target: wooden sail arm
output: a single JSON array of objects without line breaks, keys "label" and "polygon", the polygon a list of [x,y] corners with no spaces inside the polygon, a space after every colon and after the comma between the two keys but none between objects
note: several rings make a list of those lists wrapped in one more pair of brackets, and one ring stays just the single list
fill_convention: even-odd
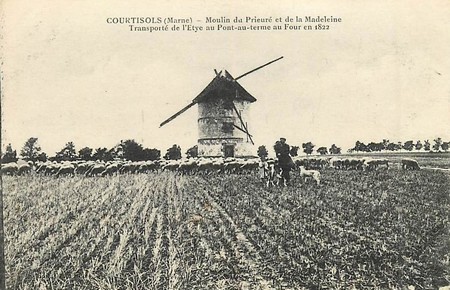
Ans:
[{"label": "wooden sail arm", "polygon": [[197,103],[193,102],[191,103],[173,115],[166,120],[161,123],[159,127],[161,127],[171,121],[184,112]]},{"label": "wooden sail arm", "polygon": [[233,125],[234,127],[243,132],[250,136],[253,136],[250,134],[242,128],[234,124]]},{"label": "wooden sail arm", "polygon": [[234,79],[236,81],[241,78],[260,69],[266,66],[283,58],[283,56],[282,56],[278,58],[265,64],[258,67],[249,71],[249,72],[243,74]]},{"label": "wooden sail arm", "polygon": [[245,132],[249,138],[253,146],[254,144],[254,143],[250,134],[248,131],[248,130],[241,116],[234,103],[233,101],[232,105],[233,103],[233,108],[237,115],[241,123],[242,127],[245,131]]}]

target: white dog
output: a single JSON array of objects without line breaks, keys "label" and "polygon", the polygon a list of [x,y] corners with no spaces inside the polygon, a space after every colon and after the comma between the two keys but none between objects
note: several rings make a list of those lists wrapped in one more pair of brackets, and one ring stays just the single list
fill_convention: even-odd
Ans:
[{"label": "white dog", "polygon": [[305,166],[300,166],[300,177],[305,179],[305,181],[310,178],[310,177],[314,179],[317,185],[321,184],[320,183],[320,172],[316,170],[307,170],[303,167]]}]

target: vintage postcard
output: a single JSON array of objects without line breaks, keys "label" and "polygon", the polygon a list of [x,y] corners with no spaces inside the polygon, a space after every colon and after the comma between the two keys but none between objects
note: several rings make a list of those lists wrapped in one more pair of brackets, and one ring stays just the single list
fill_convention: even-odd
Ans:
[{"label": "vintage postcard", "polygon": [[450,289],[449,195],[450,191],[450,2],[442,0],[424,1],[178,1],[97,1],[5,0],[0,2],[1,145],[2,215],[0,265],[0,289],[437,289]]}]

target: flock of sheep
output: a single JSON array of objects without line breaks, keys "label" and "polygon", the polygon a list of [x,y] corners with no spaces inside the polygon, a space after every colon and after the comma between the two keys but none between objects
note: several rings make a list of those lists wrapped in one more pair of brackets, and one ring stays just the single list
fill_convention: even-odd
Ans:
[{"label": "flock of sheep", "polygon": [[[206,175],[214,173],[239,174],[254,172],[260,167],[260,158],[241,159],[237,158],[190,158],[185,160],[167,160],[145,161],[134,162],[121,160],[108,162],[94,161],[48,162],[26,162],[21,160],[16,163],[12,163],[2,164],[1,173],[5,175],[25,175],[34,172],[38,174],[57,176],[66,176],[83,175],[87,177],[96,176],[104,176],[116,174],[137,173],[145,173],[161,171],[172,171],[187,175],[194,174],[202,174]],[[366,157],[364,158],[346,158],[330,157],[326,158],[294,157],[294,163],[297,168],[301,167],[305,170],[318,170],[326,168],[331,168],[343,170],[375,170],[381,167],[389,168],[389,161],[386,159]],[[416,170],[420,168],[416,160],[406,158],[401,161],[403,170]]]},{"label": "flock of sheep", "polygon": [[[375,170],[380,167],[389,168],[389,160],[385,158],[361,157],[363,158],[341,158],[337,157],[321,158],[309,158],[302,157],[298,158],[294,158],[296,166],[303,166],[308,169],[318,169],[331,168],[345,170],[367,170],[365,171]],[[401,165],[402,169],[407,170],[416,170],[421,169],[417,161],[413,159],[409,158],[403,158],[401,161]]]},{"label": "flock of sheep", "polygon": [[247,159],[227,158],[191,158],[184,160],[170,160],[138,161],[134,162],[121,160],[105,162],[101,161],[67,161],[59,163],[50,161],[37,163],[20,161],[19,163],[12,163],[2,164],[1,173],[7,175],[24,175],[33,172],[39,174],[55,176],[66,176],[83,175],[87,177],[98,176],[104,176],[116,174],[139,173],[145,173],[161,171],[175,171],[184,174],[210,174],[215,172],[232,173],[239,174],[252,171],[258,168],[258,158]]}]

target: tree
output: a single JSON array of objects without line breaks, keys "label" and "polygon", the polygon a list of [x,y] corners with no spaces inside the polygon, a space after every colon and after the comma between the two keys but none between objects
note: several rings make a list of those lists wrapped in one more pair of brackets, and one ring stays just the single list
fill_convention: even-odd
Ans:
[{"label": "tree", "polygon": [[145,148],[143,151],[144,160],[149,160],[153,161],[154,160],[158,160],[160,158],[161,154],[160,150],[154,148],[150,149],[151,148]]},{"label": "tree", "polygon": [[299,146],[292,146],[290,150],[290,155],[293,157],[298,156],[298,152]]},{"label": "tree", "polygon": [[46,162],[48,159],[48,157],[46,153],[42,152],[38,155],[38,159],[37,160],[42,162]]},{"label": "tree", "polygon": [[332,144],[330,148],[329,149],[330,154],[341,154],[341,148],[336,146],[335,144]]},{"label": "tree", "polygon": [[2,164],[3,163],[17,162],[18,158],[17,159],[17,154],[16,150],[13,150],[11,144],[8,144],[6,148],[5,152],[2,157],[1,160]]},{"label": "tree", "polygon": [[440,149],[442,144],[442,140],[439,136],[439,138],[435,139],[434,140],[435,143],[432,148],[433,148],[433,150],[437,152],[441,150]]},{"label": "tree", "polygon": [[430,140],[425,140],[424,143],[424,150],[426,151],[430,151],[431,147],[431,145],[429,141]]},{"label": "tree", "polygon": [[384,146],[383,147],[383,143],[379,142],[381,143],[370,142],[367,146],[367,151],[372,152],[378,152],[382,150],[383,150]]},{"label": "tree", "polygon": [[389,139],[383,139],[382,142],[383,150],[388,150],[388,146],[390,142],[389,143]]},{"label": "tree", "polygon": [[412,140],[408,140],[410,141],[406,141],[403,145],[403,149],[407,150],[408,151],[414,150],[413,149],[415,146]]},{"label": "tree", "polygon": [[84,147],[78,151],[78,154],[79,158],[86,161],[91,160],[92,156],[93,149],[88,147]]},{"label": "tree", "polygon": [[97,148],[92,156],[93,161],[94,160],[105,161],[112,161],[113,159],[112,152],[106,148]]},{"label": "tree", "polygon": [[366,145],[363,143],[359,141],[356,141],[353,150],[357,152],[365,152],[369,149],[367,149],[367,145]]},{"label": "tree", "polygon": [[302,143],[303,152],[307,154],[308,155],[310,155],[313,151],[313,149],[315,146],[312,142]]},{"label": "tree", "polygon": [[172,147],[168,148],[166,153],[164,157],[167,160],[176,160],[181,159],[181,147],[175,144]]},{"label": "tree", "polygon": [[446,153],[448,151],[450,146],[450,142],[442,142],[441,147]]},{"label": "tree", "polygon": [[390,151],[397,151],[401,149],[401,142],[398,143],[390,142],[388,145],[387,149]]},{"label": "tree", "polygon": [[257,154],[260,158],[267,158],[268,154],[268,152],[267,148],[263,145],[262,145],[258,147]]},{"label": "tree", "polygon": [[121,149],[123,158],[127,160],[134,161],[139,161],[144,160],[144,154],[143,150],[144,150],[143,146],[132,139],[131,139],[123,141],[122,139],[119,145],[117,146],[121,148]]},{"label": "tree", "polygon": [[192,146],[194,147],[189,148],[186,152],[187,159],[188,158],[194,158],[198,157],[198,146],[196,145]]},{"label": "tree", "polygon": [[60,151],[56,153],[55,158],[58,161],[63,161],[61,160],[68,161],[72,161],[76,160],[77,155],[76,154],[75,146],[73,142],[67,142],[65,146]]},{"label": "tree", "polygon": [[328,151],[326,147],[320,147],[316,150],[320,155],[324,155],[328,154]]},{"label": "tree", "polygon": [[119,154],[121,154],[121,151],[118,151],[118,150],[117,146],[114,147],[108,150],[108,155],[110,155],[112,159],[110,160],[113,160],[119,158],[124,158],[119,156],[123,156]]},{"label": "tree", "polygon": [[41,150],[41,147],[37,144],[38,138],[34,137],[30,137],[25,143],[22,149],[20,154],[24,159],[28,160],[33,161],[33,162],[37,160]]},{"label": "tree", "polygon": [[108,154],[113,158],[121,158],[132,161],[138,161],[155,160],[159,159],[161,154],[160,150],[154,149],[144,148],[141,144],[137,142],[133,139],[129,139],[127,140],[121,140],[119,144],[114,147],[110,149]]},{"label": "tree", "polygon": [[415,149],[418,151],[422,149],[423,147],[423,145],[421,141],[419,139],[415,145]]},{"label": "tree", "polygon": [[387,149],[389,151],[394,151],[395,149],[396,144],[392,142],[390,142],[387,146],[386,150]]}]

